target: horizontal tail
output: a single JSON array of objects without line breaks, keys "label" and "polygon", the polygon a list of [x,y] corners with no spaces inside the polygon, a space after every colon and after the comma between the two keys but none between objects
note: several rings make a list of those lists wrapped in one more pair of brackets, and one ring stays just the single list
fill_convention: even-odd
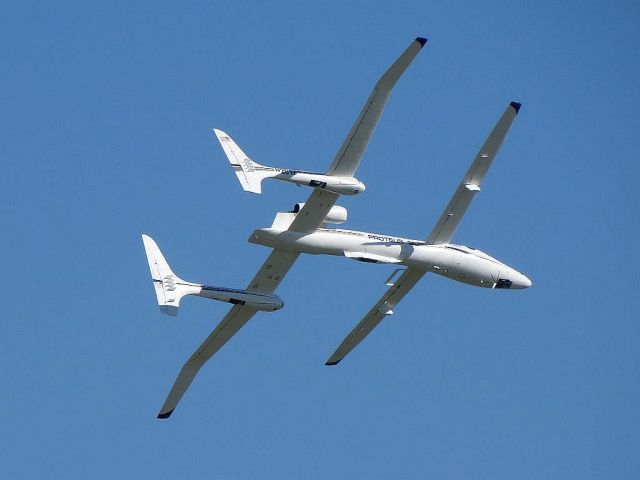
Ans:
[{"label": "horizontal tail", "polygon": [[274,168],[261,165],[251,160],[235,142],[235,141],[224,132],[215,128],[214,131],[229,161],[244,190],[252,193],[261,194],[261,183],[263,179],[276,176],[280,173]]},{"label": "horizontal tail", "polygon": [[176,316],[177,314],[181,298],[187,295],[198,295],[202,289],[201,285],[186,282],[176,275],[172,271],[155,241],[144,233],[142,237],[146,254],[157,299],[158,304],[162,312],[169,315]]}]

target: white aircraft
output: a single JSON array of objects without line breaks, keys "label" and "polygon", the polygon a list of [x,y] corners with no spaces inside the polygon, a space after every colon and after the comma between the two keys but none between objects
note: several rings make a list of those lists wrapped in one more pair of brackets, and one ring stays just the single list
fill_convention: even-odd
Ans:
[{"label": "white aircraft", "polygon": [[252,292],[245,290],[211,286],[184,281],[172,271],[155,241],[151,237],[142,234],[143,242],[156,294],[158,304],[163,314],[177,316],[180,301],[184,296],[193,295],[238,305],[247,305],[260,311],[275,311],[283,307],[283,302],[279,297],[273,294]]},{"label": "white aircraft", "polygon": [[344,195],[352,195],[357,194],[365,190],[365,185],[357,179],[351,176],[322,174],[298,170],[265,166],[252,161],[232,139],[224,131],[213,129],[222,147],[244,190],[257,194],[261,194],[261,183],[266,177],[290,182],[299,186],[309,186]]},{"label": "white aircraft", "polygon": [[[495,289],[520,289],[530,287],[532,282],[521,273],[479,250],[451,243],[455,231],[475,194],[480,191],[482,181],[520,108],[517,102],[510,103],[485,142],[432,231],[424,241],[350,230],[325,228],[329,224],[342,224],[347,218],[347,210],[334,204],[341,193],[353,194],[364,189],[354,175],[393,86],[425,44],[427,39],[417,38],[382,76],[379,80],[326,174],[311,174],[307,177],[296,177],[304,172],[273,177],[315,187],[306,202],[296,204],[291,212],[278,212],[271,227],[255,230],[248,241],[273,248],[271,253],[245,290],[224,289],[185,282],[173,274],[157,246],[149,236],[142,235],[159,305],[164,313],[176,314],[181,296],[192,294],[235,304],[214,330],[185,363],[158,415],[161,420],[170,416],[200,368],[259,310],[275,310],[282,307],[282,301],[273,293],[301,253],[335,255],[365,262],[398,265],[406,268],[395,270],[387,280],[388,290],[347,336],[327,361],[325,365],[337,365],[385,317],[392,314],[395,307],[426,273],[431,272],[471,285]],[[215,131],[245,191],[260,191],[260,181],[278,170],[270,170],[268,175],[263,174],[224,132]],[[358,185],[340,192],[340,181],[352,181]]]}]

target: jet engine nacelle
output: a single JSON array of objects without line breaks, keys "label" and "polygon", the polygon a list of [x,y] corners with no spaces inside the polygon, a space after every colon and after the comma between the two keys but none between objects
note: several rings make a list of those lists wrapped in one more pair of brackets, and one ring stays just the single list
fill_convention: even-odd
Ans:
[{"label": "jet engine nacelle", "polygon": [[[341,206],[334,205],[326,216],[322,223],[327,224],[341,224],[346,222],[348,213],[347,214],[347,209]],[[296,203],[293,208],[292,213],[297,214],[301,211],[305,204],[304,202],[300,203]]]}]

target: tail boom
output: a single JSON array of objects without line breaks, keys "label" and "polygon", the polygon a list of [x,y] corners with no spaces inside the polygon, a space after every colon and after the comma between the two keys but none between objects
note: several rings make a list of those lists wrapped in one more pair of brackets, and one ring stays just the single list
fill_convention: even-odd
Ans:
[{"label": "tail boom", "polygon": [[249,192],[260,194],[262,181],[267,178],[272,178],[292,183],[298,186],[307,186],[345,195],[353,195],[363,192],[366,188],[364,184],[356,178],[349,176],[328,175],[324,174],[291,169],[280,168],[261,165],[250,159],[229,135],[219,129],[213,129],[243,189]]},{"label": "tail boom", "polygon": [[261,311],[273,311],[281,309],[284,305],[282,300],[276,295],[272,294],[260,294],[238,289],[232,289],[221,287],[202,285],[201,290],[198,296],[234,304],[246,305]]},{"label": "tail boom", "polygon": [[173,316],[177,315],[181,299],[185,296],[191,295],[233,304],[247,305],[260,311],[274,311],[283,307],[283,301],[276,295],[255,293],[244,290],[205,285],[184,281],[173,272],[166,261],[156,242],[149,236],[143,234],[142,236],[149,267],[159,307],[162,313]]}]

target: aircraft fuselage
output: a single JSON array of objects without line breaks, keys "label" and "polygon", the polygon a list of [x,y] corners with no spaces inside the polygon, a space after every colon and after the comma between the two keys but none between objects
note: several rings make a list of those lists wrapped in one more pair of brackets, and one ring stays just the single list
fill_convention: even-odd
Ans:
[{"label": "aircraft fuselage", "polygon": [[523,274],[479,250],[461,245],[449,244],[429,245],[422,241],[358,231],[339,229],[320,229],[310,234],[272,228],[255,229],[248,242],[290,251],[317,255],[322,254],[326,255],[343,256],[364,262],[396,264],[434,273],[467,284],[489,288],[508,288],[517,289],[531,287],[531,281]]}]

